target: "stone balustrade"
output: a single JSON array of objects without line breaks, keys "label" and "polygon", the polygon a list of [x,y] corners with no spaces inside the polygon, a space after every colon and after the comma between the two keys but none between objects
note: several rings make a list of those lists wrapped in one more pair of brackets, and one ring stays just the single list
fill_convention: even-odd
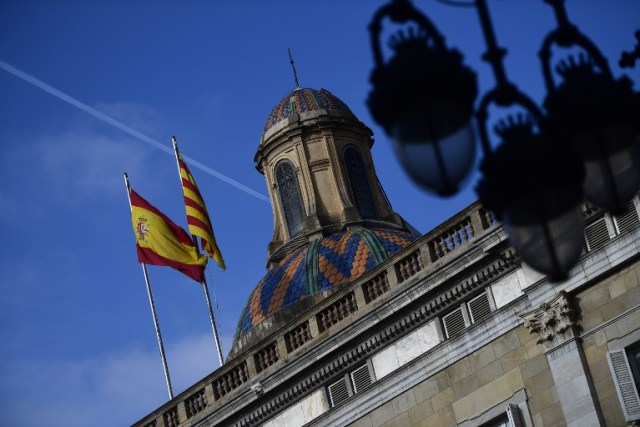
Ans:
[{"label": "stone balustrade", "polygon": [[277,342],[273,342],[262,350],[256,353],[254,357],[256,372],[260,372],[272,365],[276,363],[280,359],[277,346]]},{"label": "stone balustrade", "polygon": [[362,285],[362,289],[364,296],[365,301],[367,304],[371,302],[381,296],[388,291],[389,291],[390,287],[386,271],[383,272],[374,277]]},{"label": "stone balustrade", "polygon": [[310,331],[309,325],[309,321],[306,321],[289,332],[285,334],[285,339],[287,351],[290,352],[300,347],[312,338]]}]

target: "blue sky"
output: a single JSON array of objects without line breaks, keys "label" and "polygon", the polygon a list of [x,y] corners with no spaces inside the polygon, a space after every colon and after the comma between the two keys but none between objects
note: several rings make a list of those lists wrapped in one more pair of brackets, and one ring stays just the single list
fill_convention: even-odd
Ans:
[{"label": "blue sky", "polygon": [[[142,274],[137,260],[122,172],[128,171],[134,189],[184,227],[186,223],[174,157],[0,68],[0,231],[3,243],[0,252],[0,424],[15,426],[110,426],[131,424],[166,401],[167,395]],[[373,65],[367,26],[382,1],[326,0],[322,2],[278,1],[215,2],[34,0],[0,1],[0,61],[29,74],[168,148],[172,134],[177,136],[182,153],[266,196],[265,179],[254,169],[253,160],[264,124],[272,107],[294,87],[286,48],[293,50],[301,86],[328,89],[344,101],[376,134],[373,156],[380,179],[396,211],[424,233],[475,200],[472,180],[466,190],[451,199],[438,199],[420,191],[408,181],[393,154],[389,140],[371,118],[364,104],[370,89],[368,78]],[[228,351],[242,305],[265,271],[266,249],[274,226],[269,203],[227,184],[200,169],[192,168],[210,211],[219,245],[229,268],[222,273],[212,264],[207,272],[225,355]],[[202,288],[181,274],[166,267],[150,267],[150,277],[176,394],[218,367]],[[551,9],[541,0],[488,0],[499,43],[510,50],[505,62],[510,79],[540,104],[545,95],[537,52],[546,33],[555,26]],[[640,4],[637,0],[566,0],[570,18],[609,56],[614,75],[622,75],[616,64],[621,51],[632,49]],[[449,45],[460,49],[477,73],[483,93],[494,84],[487,65],[479,59],[484,47],[475,10],[444,6],[433,0],[415,2],[443,32]],[[626,71],[639,87],[640,70]]]}]

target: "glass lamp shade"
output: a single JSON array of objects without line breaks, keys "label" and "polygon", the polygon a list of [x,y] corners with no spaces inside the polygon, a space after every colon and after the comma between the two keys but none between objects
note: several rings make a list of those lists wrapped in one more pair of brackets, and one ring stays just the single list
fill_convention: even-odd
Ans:
[{"label": "glass lamp shade", "polygon": [[583,189],[586,199],[606,210],[613,213],[618,213],[624,210],[626,206],[640,188],[640,143],[631,127],[618,126],[606,128],[605,130],[582,135],[580,139],[585,150],[584,162],[585,170],[585,179],[583,183]]},{"label": "glass lamp shade", "polygon": [[568,189],[559,188],[546,190],[535,197],[525,197],[512,201],[503,214],[503,221],[511,243],[525,263],[541,273],[549,275],[552,281],[558,281],[566,279],[570,270],[577,262],[584,248],[584,221],[580,206],[576,204],[560,213],[560,207],[568,205],[566,201],[576,198]]},{"label": "glass lamp shade", "polygon": [[458,192],[459,188],[470,174],[476,157],[476,146],[472,124],[469,123],[452,133],[438,137],[429,137],[430,132],[424,128],[425,119],[408,117],[403,117],[397,121],[392,132],[395,152],[404,169],[414,182],[427,191],[443,196],[450,196]]}]

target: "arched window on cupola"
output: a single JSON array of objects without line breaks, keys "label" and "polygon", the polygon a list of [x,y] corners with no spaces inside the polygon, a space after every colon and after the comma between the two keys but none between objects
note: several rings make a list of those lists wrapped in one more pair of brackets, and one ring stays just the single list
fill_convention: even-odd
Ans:
[{"label": "arched window on cupola", "polygon": [[300,190],[294,166],[290,161],[283,160],[275,167],[275,176],[282,208],[286,223],[287,228],[289,232],[289,237],[301,232],[303,227],[304,211]]},{"label": "arched window on cupola", "polygon": [[347,147],[343,153],[343,159],[346,170],[352,197],[360,216],[365,219],[371,219],[376,218],[376,213],[375,206],[370,184],[363,160],[358,150],[354,147]]}]

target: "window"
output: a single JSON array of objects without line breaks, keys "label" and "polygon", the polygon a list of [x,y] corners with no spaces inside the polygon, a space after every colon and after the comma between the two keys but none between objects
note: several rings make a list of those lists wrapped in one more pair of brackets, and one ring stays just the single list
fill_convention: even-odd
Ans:
[{"label": "window", "polygon": [[481,427],[524,427],[524,424],[522,420],[522,416],[518,405],[514,404],[508,404],[505,411],[499,416],[486,423],[482,424]]},{"label": "window", "polygon": [[458,424],[458,427],[523,427],[533,425],[526,403],[526,397],[524,389],[520,389],[510,398],[488,409],[478,417],[464,421]]},{"label": "window", "polygon": [[623,234],[640,226],[639,208],[636,204],[638,198],[637,196],[628,203],[625,211],[617,215],[606,213],[600,213],[599,217],[586,225],[585,230],[586,245],[588,252],[602,247],[611,239],[617,235]]},{"label": "window", "polygon": [[327,389],[331,406],[334,407],[348,399],[350,397],[369,387],[373,382],[373,378],[372,371],[368,363],[357,368],[328,386]]},{"label": "window", "polygon": [[618,215],[612,215],[616,230],[616,234],[622,234],[633,229],[638,227],[640,224],[640,220],[638,216],[638,213],[633,200],[631,200],[627,205],[626,210]]},{"label": "window", "polygon": [[449,338],[463,331],[468,326],[481,320],[495,310],[495,306],[489,293],[485,291],[442,317],[442,321],[446,338]]},{"label": "window", "polygon": [[591,251],[596,249],[602,246],[610,240],[610,236],[607,225],[605,216],[603,216],[585,227],[585,231],[587,246],[587,250]]},{"label": "window", "polygon": [[364,163],[357,149],[353,147],[349,147],[344,150],[343,159],[347,174],[352,196],[357,209],[361,217],[367,219],[376,218],[375,206],[368,177],[366,171]]},{"label": "window", "polygon": [[497,418],[492,420],[489,422],[482,425],[481,427],[511,427],[507,414],[506,413],[501,416]]},{"label": "window", "polygon": [[608,353],[608,360],[618,395],[626,421],[635,421],[640,420],[640,399],[639,395],[640,387],[640,341],[625,349],[619,349],[613,350]]},{"label": "window", "polygon": [[300,190],[295,170],[291,162],[284,160],[279,163],[276,167],[275,172],[277,186],[289,236],[293,236],[302,230],[304,214]]}]

